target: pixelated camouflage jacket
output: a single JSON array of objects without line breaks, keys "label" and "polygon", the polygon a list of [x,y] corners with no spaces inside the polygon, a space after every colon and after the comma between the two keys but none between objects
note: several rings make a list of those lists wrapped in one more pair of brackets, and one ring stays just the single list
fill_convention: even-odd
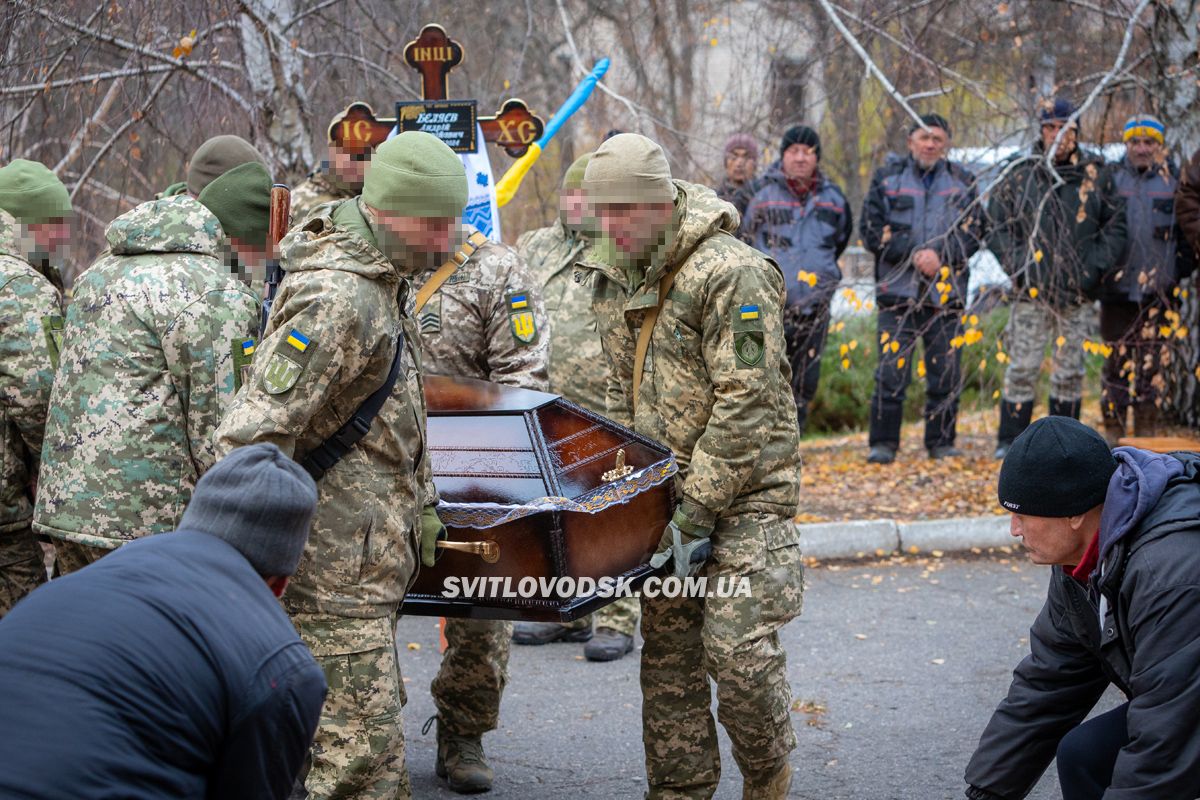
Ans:
[{"label": "pixelated camouflage jacket", "polygon": [[233,276],[220,253],[223,234],[217,218],[197,200],[181,195],[145,202],[113,221],[106,231],[108,250],[77,280],[67,312],[60,360],[49,407],[34,525],[39,532],[92,546],[113,548],[130,539],[174,530],[199,476],[216,461],[213,434],[234,393],[236,364],[244,342],[257,334],[258,301],[252,292]]},{"label": "pixelated camouflage jacket", "polygon": [[540,292],[553,333],[551,338],[548,369],[550,390],[592,411],[604,414],[607,370],[591,300],[591,289],[574,280],[574,268],[591,244],[585,235],[571,235],[561,221],[557,221],[551,226],[527,232],[518,239],[517,248],[526,261],[533,276],[536,291]]},{"label": "pixelated camouflage jacket", "polygon": [[[781,318],[785,284],[778,265],[735,237],[739,221],[736,209],[707,188],[677,180],[676,233],[663,256],[653,260],[638,286],[630,286],[626,271],[593,259],[579,265],[591,284],[603,345],[611,371],[606,406],[608,415],[620,422],[633,418],[633,429],[669,446],[680,465],[679,484],[693,522],[707,526],[719,518],[750,512],[795,516],[798,505],[800,473],[797,426]],[[646,312],[658,304],[659,279],[671,268],[677,272],[651,336],[635,417],[631,394],[636,338]]]},{"label": "pixelated camouflage jacket", "polygon": [[[547,366],[549,346],[549,330],[535,282],[522,257],[510,246],[489,241],[482,246],[440,286],[417,315],[420,330],[424,371],[428,374],[468,377],[541,391],[548,390]],[[436,269],[428,268],[414,274],[413,283],[418,290],[431,278]],[[465,225],[461,235],[463,241],[476,230]]]},{"label": "pixelated camouflage jacket", "polygon": [[292,189],[290,195],[290,221],[292,226],[299,225],[321,204],[344,200],[356,196],[359,192],[340,182],[329,174],[326,165],[322,166],[307,176],[307,178]]},{"label": "pixelated camouflage jacket", "polygon": [[221,452],[255,442],[271,442],[299,461],[343,425],[388,376],[398,340],[403,340],[402,373],[367,434],[319,482],[320,500],[304,555],[284,601],[290,612],[369,618],[394,614],[415,574],[421,507],[437,501],[426,446],[426,418],[417,328],[410,314],[412,287],[404,273],[381,253],[355,199],[322,210],[282,240],[279,254],[286,273],[254,361],[253,373],[217,433]]},{"label": "pixelated camouflage jacket", "polygon": [[53,380],[57,347],[56,336],[61,335],[61,296],[48,279],[26,262],[15,240],[17,223],[6,212],[0,211],[0,533],[27,527],[34,513],[28,487],[38,472],[47,409]]}]

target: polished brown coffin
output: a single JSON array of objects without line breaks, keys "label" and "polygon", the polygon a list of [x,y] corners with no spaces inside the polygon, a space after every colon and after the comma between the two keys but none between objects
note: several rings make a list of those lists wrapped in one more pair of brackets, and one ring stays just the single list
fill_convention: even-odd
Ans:
[{"label": "polished brown coffin", "polygon": [[[504,597],[504,590],[517,595],[522,578],[624,579],[634,589],[651,573],[648,563],[673,510],[675,461],[666,447],[554,395],[475,380],[432,376],[424,380],[428,411],[428,437],[435,482],[441,499],[438,509],[450,538],[435,567],[422,569],[406,596],[402,612],[409,614],[539,621],[570,621],[615,600],[596,591],[585,596]],[[465,597],[466,587],[482,588],[474,578],[495,578],[485,596]],[[457,578],[458,597],[445,596],[447,577]]]}]

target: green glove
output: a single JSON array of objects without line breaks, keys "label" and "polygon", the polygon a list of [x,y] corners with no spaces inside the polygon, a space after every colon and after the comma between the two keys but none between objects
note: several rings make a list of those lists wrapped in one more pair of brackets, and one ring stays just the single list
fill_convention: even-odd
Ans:
[{"label": "green glove", "polygon": [[650,567],[658,569],[672,560],[673,564],[670,573],[676,577],[683,578],[696,574],[707,560],[711,551],[710,537],[713,528],[695,524],[690,521],[681,504],[675,511],[660,540],[659,548],[650,561]]},{"label": "green glove", "polygon": [[435,506],[424,506],[420,519],[421,528],[420,547],[421,564],[426,567],[433,567],[440,555],[436,546],[437,541],[447,539],[446,529],[437,514]]}]

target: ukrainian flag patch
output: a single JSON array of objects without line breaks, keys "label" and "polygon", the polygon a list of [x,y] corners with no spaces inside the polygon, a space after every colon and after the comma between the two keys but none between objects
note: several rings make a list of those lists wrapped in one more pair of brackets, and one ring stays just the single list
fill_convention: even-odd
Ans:
[{"label": "ukrainian flag patch", "polygon": [[740,308],[740,319],[744,321],[749,320],[757,320],[759,317],[759,305],[742,305]]},{"label": "ukrainian flag patch", "polygon": [[302,353],[307,349],[311,340],[297,329],[292,328],[285,341],[297,350]]},{"label": "ukrainian flag patch", "polygon": [[255,350],[255,343],[253,339],[246,339],[241,343],[241,347],[243,356],[252,356]]},{"label": "ukrainian flag patch", "polygon": [[528,308],[528,303],[527,296],[524,294],[515,294],[510,297],[510,308],[513,310],[518,310]]}]

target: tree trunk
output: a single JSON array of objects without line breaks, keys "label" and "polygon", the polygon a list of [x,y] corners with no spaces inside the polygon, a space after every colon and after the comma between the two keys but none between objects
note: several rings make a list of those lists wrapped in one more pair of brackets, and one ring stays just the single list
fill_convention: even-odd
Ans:
[{"label": "tree trunk", "polygon": [[276,179],[301,177],[309,171],[314,161],[310,134],[308,102],[303,87],[303,60],[287,37],[299,35],[295,29],[282,34],[283,25],[292,19],[295,12],[293,0],[243,0],[240,32],[247,80],[250,86],[255,107],[254,132],[255,144],[273,166]]}]

